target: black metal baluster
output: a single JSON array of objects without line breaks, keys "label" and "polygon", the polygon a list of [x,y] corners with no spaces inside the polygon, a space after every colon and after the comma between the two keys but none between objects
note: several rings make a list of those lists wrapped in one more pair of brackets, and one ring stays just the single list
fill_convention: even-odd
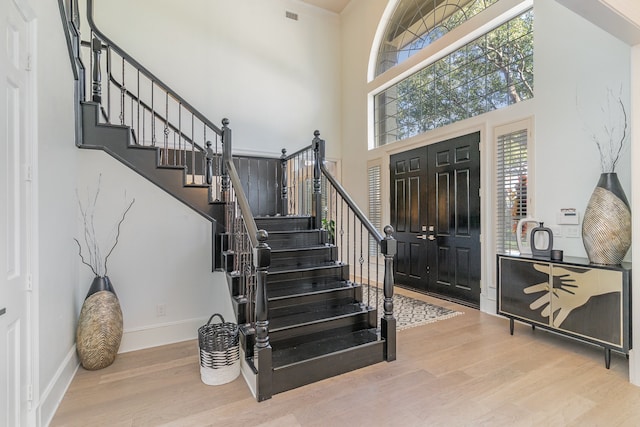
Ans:
[{"label": "black metal baluster", "polygon": [[[138,68],[137,73],[137,94],[138,92],[137,101],[137,133],[138,139],[139,139],[141,135],[140,120],[140,107],[141,99],[142,93],[141,95],[140,80],[140,71]],[[143,127],[144,125],[144,115],[143,117]],[[144,144],[144,138],[141,143]],[[140,140],[137,144],[141,144]],[[144,130],[142,130],[142,135],[144,132]]]},{"label": "black metal baluster", "polygon": [[169,156],[168,137],[169,133],[168,122],[168,92],[165,92],[165,120],[163,132],[164,137],[164,164],[170,165],[171,163]]},{"label": "black metal baluster", "polygon": [[111,87],[112,65],[112,52],[110,47],[107,47],[107,62],[106,66],[107,76],[107,82],[106,86],[107,90],[107,105],[106,114],[108,123],[111,123],[112,112],[111,109]]},{"label": "black metal baluster", "polygon": [[101,103],[101,80],[100,57],[102,48],[101,41],[92,35],[92,44],[91,42],[92,53],[92,101],[97,103]]},{"label": "black metal baluster", "polygon": [[155,147],[156,145],[155,120],[155,116],[154,95],[154,82],[155,81],[151,80],[151,130],[152,146]]},{"label": "black metal baluster", "polygon": [[121,126],[122,125],[124,125],[125,109],[125,95],[126,91],[125,80],[125,60],[123,56],[122,59],[122,65],[121,63],[122,76],[121,74],[122,85],[120,89],[120,106],[121,110],[119,116]]},{"label": "black metal baluster", "polygon": [[[186,165],[186,141],[185,144],[185,150],[182,149],[182,112],[181,114],[182,108],[182,103],[180,100],[178,103],[178,146],[180,153],[180,161],[181,165]],[[181,154],[185,151],[185,155]]]},{"label": "black metal baluster", "polygon": [[288,183],[287,168],[286,149],[282,147],[281,154],[281,208],[281,215],[285,216],[288,215],[288,189],[287,187]]}]

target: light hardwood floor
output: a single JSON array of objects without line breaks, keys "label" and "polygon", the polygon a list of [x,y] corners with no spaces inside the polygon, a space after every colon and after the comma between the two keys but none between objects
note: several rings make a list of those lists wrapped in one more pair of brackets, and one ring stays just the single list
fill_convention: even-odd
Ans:
[{"label": "light hardwood floor", "polygon": [[516,323],[515,335],[510,337],[507,320],[448,302],[400,289],[401,293],[463,311],[463,315],[439,322],[398,332],[397,361],[381,363],[274,396],[269,400],[257,404],[241,377],[226,385],[206,386],[200,381],[197,340],[118,355],[113,365],[98,372],[79,369],[50,426],[271,426],[275,427],[312,426],[566,426],[640,426],[640,389],[628,383],[628,362],[624,356],[613,352],[610,370],[605,369],[602,349]]}]

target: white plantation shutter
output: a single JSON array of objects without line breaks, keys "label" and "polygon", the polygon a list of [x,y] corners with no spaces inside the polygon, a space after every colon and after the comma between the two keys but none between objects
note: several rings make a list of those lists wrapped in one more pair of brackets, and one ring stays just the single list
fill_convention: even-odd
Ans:
[{"label": "white plantation shutter", "polygon": [[[376,165],[368,168],[369,205],[369,219],[376,229],[381,230],[382,214],[381,183],[381,165]],[[374,239],[370,237],[369,246],[369,251],[370,255],[375,256],[376,252],[377,243]]]},{"label": "white plantation shutter", "polygon": [[529,211],[529,199],[527,194],[528,172],[527,146],[528,142],[528,129],[523,129],[497,136],[496,156],[497,160],[497,180],[496,184],[497,192],[497,205],[496,210],[497,214],[496,227],[496,249],[498,253],[510,253],[517,252],[516,233],[516,226],[519,219],[526,217]]}]

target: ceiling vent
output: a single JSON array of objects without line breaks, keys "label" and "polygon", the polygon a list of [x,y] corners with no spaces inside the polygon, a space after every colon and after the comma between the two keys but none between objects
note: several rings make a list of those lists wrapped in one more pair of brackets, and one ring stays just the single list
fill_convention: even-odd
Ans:
[{"label": "ceiling vent", "polygon": [[298,14],[290,11],[286,11],[286,15],[285,13],[286,18],[291,19],[297,21],[299,20]]}]

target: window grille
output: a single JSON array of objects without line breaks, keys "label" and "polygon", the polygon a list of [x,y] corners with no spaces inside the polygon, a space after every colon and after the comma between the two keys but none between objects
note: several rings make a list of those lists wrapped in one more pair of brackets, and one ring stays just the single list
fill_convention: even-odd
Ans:
[{"label": "window grille", "polygon": [[[382,208],[381,185],[381,165],[376,165],[368,168],[369,205],[369,219],[374,227],[379,230],[382,228]],[[369,239],[369,252],[371,256],[375,256],[377,253],[377,242],[371,236]]]},{"label": "window grille", "polygon": [[[529,200],[527,192],[528,174],[527,149],[528,141],[528,129],[523,129],[498,136],[496,149],[497,163],[497,180],[496,184],[497,192],[497,211],[496,232],[496,249],[498,253],[517,253],[516,228],[519,220],[526,217],[529,212]],[[524,238],[528,231],[523,228]]]},{"label": "window grille", "polygon": [[407,59],[414,54],[498,1],[499,0],[401,0],[397,5],[386,27],[379,49],[377,57],[376,76]]},{"label": "window grille", "polygon": [[374,115],[375,145],[380,146],[414,136],[439,127],[511,105],[533,97],[533,10],[528,10],[422,69],[374,96]]}]

